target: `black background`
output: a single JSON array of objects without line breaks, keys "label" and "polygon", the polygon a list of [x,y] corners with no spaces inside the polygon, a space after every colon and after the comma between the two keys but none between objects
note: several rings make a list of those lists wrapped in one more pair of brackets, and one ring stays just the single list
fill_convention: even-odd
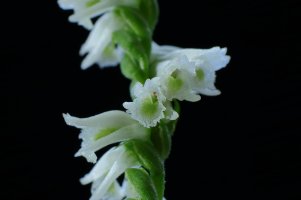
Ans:
[{"label": "black background", "polygon": [[[216,85],[222,91],[222,95],[217,97],[204,97],[200,102],[194,103],[183,102],[181,116],[173,141],[172,153],[166,164],[166,198],[171,199],[256,199],[263,198],[270,199],[276,196],[282,199],[301,199],[301,169],[300,86],[301,78],[299,58],[299,49],[297,28],[300,24],[300,7],[293,1],[252,0],[236,1],[232,0],[170,1],[159,1],[161,12],[160,19],[153,38],[160,44],[170,44],[184,47],[207,48],[214,46],[228,47],[228,52],[232,58],[228,67],[219,71]],[[122,77],[118,68],[113,68],[102,70],[95,66],[85,71],[80,70],[81,57],[77,54],[88,33],[82,28],[67,21],[70,12],[61,10],[55,1],[13,1],[1,5],[1,73],[0,97],[1,101],[1,129],[0,174],[1,180],[0,199],[50,199],[89,199],[89,186],[81,186],[78,179],[93,167],[83,159],[72,157],[81,144],[78,138],[78,130],[65,126],[61,114],[67,112],[77,116],[84,117],[115,109],[122,109],[122,103],[129,100],[128,89],[129,81]]]}]

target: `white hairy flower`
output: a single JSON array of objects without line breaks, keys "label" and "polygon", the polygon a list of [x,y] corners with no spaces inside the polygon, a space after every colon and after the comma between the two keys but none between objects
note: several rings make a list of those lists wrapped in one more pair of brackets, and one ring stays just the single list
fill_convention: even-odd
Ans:
[{"label": "white hairy flower", "polygon": [[151,79],[147,79],[143,86],[140,82],[136,83],[132,90],[132,95],[133,93],[134,98],[133,102],[127,102],[123,103],[124,108],[126,108],[128,113],[135,119],[140,122],[144,126],[148,128],[156,126],[156,125],[164,116],[164,112],[166,109],[163,104],[166,99],[164,95],[161,90],[160,83],[160,79],[157,77]]},{"label": "white hairy flower", "polygon": [[112,36],[114,32],[122,28],[123,24],[116,16],[115,14],[110,12],[99,18],[96,23],[94,27],[90,33],[86,41],[82,46],[80,52],[81,55],[87,54],[87,55],[82,62],[81,67],[82,69],[86,69],[96,63],[101,67],[115,66],[121,61],[122,55],[121,49],[115,47],[115,45],[112,41]]},{"label": "white hairy flower", "polygon": [[183,100],[194,102],[200,100],[200,96],[195,93],[192,89],[193,82],[194,76],[194,63],[188,61],[187,57],[182,55],[169,61],[169,60],[158,63],[157,68],[157,76],[160,77],[162,89],[168,100],[171,101],[174,99]]},{"label": "white hairy flower", "polygon": [[92,187],[91,192],[92,194],[90,200],[122,200],[127,195],[128,191],[124,187],[121,187],[117,181],[117,178],[125,172],[128,168],[139,167],[140,165],[138,161],[135,156],[130,152],[122,145],[120,146],[112,148],[103,155],[96,164],[91,171],[80,180],[82,184],[87,184],[92,183]]},{"label": "white hairy flower", "polygon": [[89,30],[93,28],[93,25],[92,18],[99,16],[109,11],[110,11],[117,6],[124,6],[137,7],[139,2],[136,0],[58,0],[59,5],[63,9],[73,9],[74,13],[69,17],[69,21],[71,22],[75,22]]},{"label": "white hairy flower", "polygon": [[68,114],[63,115],[65,120],[68,125],[76,127],[82,129],[79,138],[82,139],[81,149],[74,156],[84,156],[87,160],[89,162],[95,163],[97,159],[95,152],[100,149],[108,145],[119,142],[131,139],[147,139],[149,134],[149,130],[140,125],[137,121],[133,120],[130,115],[122,111],[114,111],[110,111],[102,113],[98,115],[86,118],[79,118],[73,117]]},{"label": "white hairy flower", "polygon": [[188,61],[194,66],[190,67],[188,71],[192,73],[194,77],[189,80],[187,79],[185,80],[189,82],[193,92],[211,96],[220,94],[220,91],[214,86],[216,77],[215,72],[220,69],[224,67],[228,64],[230,60],[230,56],[226,55],[227,48],[214,47],[209,49],[183,49],[178,47],[172,46],[160,46],[153,42],[152,47],[152,59],[159,63],[167,62],[183,56],[187,57]]},{"label": "white hairy flower", "polygon": [[210,96],[220,95],[220,91],[215,87],[216,71],[224,67],[228,64],[230,60],[230,56],[226,56],[227,49],[225,48],[213,47],[213,48],[206,50],[201,51],[201,50],[192,49],[188,49],[186,54],[191,61],[195,62],[195,73],[196,73],[194,89],[198,93]]}]

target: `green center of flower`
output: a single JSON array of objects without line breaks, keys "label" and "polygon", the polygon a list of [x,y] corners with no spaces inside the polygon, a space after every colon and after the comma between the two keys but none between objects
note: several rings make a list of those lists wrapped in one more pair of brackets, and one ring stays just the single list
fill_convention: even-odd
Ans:
[{"label": "green center of flower", "polygon": [[205,76],[205,74],[203,70],[201,69],[196,69],[196,74],[197,78],[201,81],[204,80]]},{"label": "green center of flower", "polygon": [[167,86],[170,91],[175,92],[180,90],[183,85],[183,81],[179,78],[179,74],[178,70],[175,70],[167,79]]},{"label": "green center of flower", "polygon": [[87,2],[86,3],[86,7],[88,8],[93,6],[101,1],[102,0],[91,0]]},{"label": "green center of flower", "polygon": [[97,140],[110,134],[116,131],[117,130],[119,129],[117,128],[106,128],[104,129],[103,129],[99,132],[96,134],[95,133],[94,140]]},{"label": "green center of flower", "polygon": [[158,106],[158,101],[156,96],[154,95],[153,97],[145,98],[142,103],[141,106],[141,113],[146,116],[152,116],[157,112]]}]

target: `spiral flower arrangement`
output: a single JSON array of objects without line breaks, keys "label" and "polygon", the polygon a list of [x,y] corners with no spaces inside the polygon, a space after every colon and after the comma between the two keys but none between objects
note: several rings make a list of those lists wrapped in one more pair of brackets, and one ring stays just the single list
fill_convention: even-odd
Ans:
[{"label": "spiral flower arrangement", "polygon": [[[115,110],[106,112],[87,118],[79,118],[66,114],[62,115],[68,125],[81,129],[79,137],[82,141],[81,147],[75,156],[84,156],[87,161],[95,164],[92,170],[80,180],[82,184],[92,183],[91,196],[90,200],[164,200],[165,177],[164,160],[169,156],[171,145],[171,138],[175,130],[180,108],[179,101],[186,101],[195,102],[200,100],[202,95],[216,96],[221,93],[214,85],[216,77],[215,72],[228,64],[230,57],[226,55],[227,49],[218,47],[207,49],[184,49],[179,47],[164,45],[159,45],[152,40],[153,33],[158,19],[158,4],[156,0],[58,0],[59,6],[63,9],[71,9],[75,12],[68,18],[70,22],[77,23],[91,32],[80,50],[80,54],[85,56],[81,65],[81,69],[86,69],[96,64],[102,68],[120,65],[121,73],[131,81],[130,93],[133,100],[122,103],[126,111]],[[117,145],[110,149],[98,159],[95,152],[111,144]],[[123,177],[123,181],[117,180],[119,177]]]}]

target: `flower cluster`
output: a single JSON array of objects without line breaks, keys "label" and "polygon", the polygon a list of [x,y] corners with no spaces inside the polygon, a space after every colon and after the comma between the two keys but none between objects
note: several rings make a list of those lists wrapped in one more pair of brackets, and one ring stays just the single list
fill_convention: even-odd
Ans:
[{"label": "flower cluster", "polygon": [[[58,2],[61,8],[66,9],[73,9],[74,13],[69,18],[69,22],[75,22],[82,26],[91,31],[86,41],[82,46],[80,51],[80,55],[87,55],[82,62],[81,67],[82,69],[86,69],[93,65],[93,64],[97,64],[101,67],[105,67],[116,66],[120,61],[122,57],[122,52],[120,48],[116,47],[112,39],[113,33],[126,27],[127,25],[124,20],[121,20],[116,12],[114,12],[114,8],[121,6],[129,6],[135,8],[139,5],[137,0],[68,0],[59,0]],[[99,16],[102,16],[97,19],[93,25],[92,19]]]},{"label": "flower cluster", "polygon": [[[79,137],[82,141],[81,147],[75,156],[83,156],[87,161],[95,164],[92,170],[79,181],[83,184],[92,183],[91,196],[90,200],[106,200],[141,199],[160,200],[164,199],[164,161],[169,155],[171,137],[176,124],[176,120],[179,116],[177,101],[186,101],[195,102],[200,100],[202,95],[216,96],[221,92],[215,87],[216,71],[226,66],[230,60],[226,48],[214,47],[210,49],[184,49],[173,46],[159,45],[152,41],[152,36],[158,17],[158,8],[156,0],[57,0],[62,9],[71,9],[75,12],[69,17],[69,21],[77,23],[90,31],[88,38],[79,51],[81,55],[86,55],[81,64],[81,69],[86,69],[95,64],[101,67],[115,66],[119,64],[123,75],[132,81],[131,90],[132,101],[122,103],[127,112],[117,110],[105,112],[88,118],[79,118],[63,113],[64,121],[69,125],[81,129]],[[101,158],[97,158],[96,152],[115,143]],[[123,180],[117,179],[124,174]]]},{"label": "flower cluster", "polygon": [[[135,155],[129,150],[126,147],[122,142],[124,142],[135,139],[145,140],[147,141],[150,135],[150,131],[142,126],[137,121],[133,120],[126,112],[115,110],[117,111],[110,111],[102,113],[98,115],[86,118],[79,118],[71,116],[68,113],[63,115],[65,121],[68,125],[83,129],[78,137],[82,139],[81,149],[74,156],[84,156],[89,162],[96,163],[92,170],[80,180],[82,184],[92,183],[92,195],[90,200],[108,199],[117,200],[121,200],[125,197],[129,198],[133,198],[137,195],[129,182],[125,178],[122,185],[116,179],[129,168],[139,168],[141,165]],[[118,147],[114,147],[108,150],[98,161],[95,152],[111,144],[121,143]]]},{"label": "flower cluster", "polygon": [[170,106],[172,101],[175,100],[195,102],[201,99],[200,94],[212,96],[221,94],[214,84],[216,75],[215,72],[228,64],[230,57],[226,55],[227,48],[212,47],[214,48],[204,50],[202,49],[181,49],[177,47],[167,46],[160,46],[154,43],[153,42],[152,57],[156,71],[156,76],[145,81],[144,85],[138,82],[132,89],[132,93],[134,98],[133,102],[125,102],[123,105],[132,116],[132,117],[140,122],[145,127],[155,127],[159,121],[164,118],[171,120],[177,119],[178,115]]}]

